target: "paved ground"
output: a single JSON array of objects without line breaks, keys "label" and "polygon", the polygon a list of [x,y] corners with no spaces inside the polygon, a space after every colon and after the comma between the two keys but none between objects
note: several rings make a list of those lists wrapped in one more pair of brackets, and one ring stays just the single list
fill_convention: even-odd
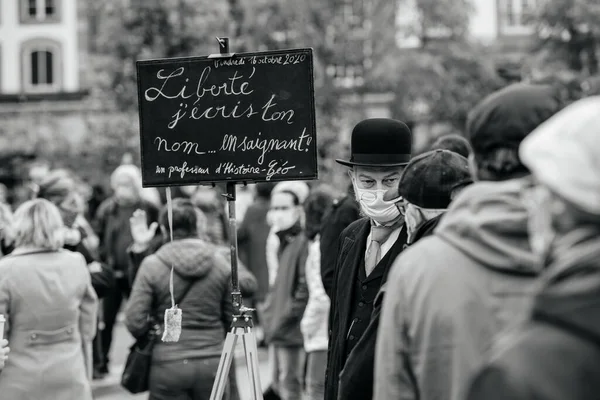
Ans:
[{"label": "paved ground", "polygon": [[[111,367],[111,374],[101,381],[94,381],[93,386],[93,391],[95,400],[126,400],[147,399],[148,394],[131,395],[120,387],[120,378],[122,371],[123,365],[127,356],[129,348],[133,342],[133,338],[129,334],[121,322],[115,328],[115,340],[111,353],[111,359],[113,364]],[[248,382],[242,345],[238,343],[236,353],[238,385],[240,393],[241,400],[252,400],[248,391]],[[263,349],[259,349],[259,355],[261,382],[263,389],[267,387],[269,383],[267,357],[267,352]]]}]

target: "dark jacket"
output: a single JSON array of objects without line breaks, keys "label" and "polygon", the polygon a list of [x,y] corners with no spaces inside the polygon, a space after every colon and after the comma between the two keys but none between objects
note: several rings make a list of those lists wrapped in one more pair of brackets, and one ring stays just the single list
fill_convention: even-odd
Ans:
[{"label": "dark jacket", "polygon": [[[351,398],[357,398],[371,399],[373,395],[373,374],[365,373],[365,365],[374,366],[374,357],[376,349],[376,341],[382,306],[386,288],[385,282],[374,302],[372,318],[367,329],[346,361],[346,366],[340,376],[340,380],[338,392],[338,399],[341,400]],[[416,231],[412,245],[420,239],[432,235],[435,228],[443,215],[443,214],[424,222]]]},{"label": "dark jacket", "polygon": [[[374,353],[374,340],[377,334],[377,324],[369,325],[347,358],[348,333],[352,325],[350,314],[352,308],[355,283],[358,278],[360,267],[365,256],[367,238],[370,232],[371,221],[367,218],[363,218],[353,223],[344,230],[340,236],[341,244],[336,263],[335,274],[332,296],[330,318],[330,331],[326,383],[325,400],[335,400],[339,399],[350,400],[357,400],[370,399],[373,385]],[[383,269],[382,285],[386,282],[389,269],[397,256],[403,249],[407,239],[405,227],[402,226],[400,235],[395,244],[382,259]]]},{"label": "dark jacket", "polygon": [[352,223],[360,218],[360,207],[351,195],[348,195],[336,201],[329,212],[324,216],[320,233],[321,265],[321,274],[324,288],[328,296],[331,298],[334,278],[335,264],[340,243],[339,238],[341,233]]},{"label": "dark jacket", "polygon": [[[221,355],[226,331],[230,328],[233,311],[231,300],[230,267],[222,252],[214,245],[199,239],[192,238],[178,240],[165,244],[155,253],[145,258],[138,272],[126,310],[126,327],[135,338],[140,337],[148,332],[151,319],[162,323],[165,310],[171,307],[171,299],[169,289],[170,268],[173,267],[175,272],[173,277],[174,297],[179,299],[188,285],[192,285],[179,306],[182,310],[182,333],[178,342],[168,343],[157,341],[152,356],[154,362],[217,357]],[[240,280],[252,281],[255,290],[254,278],[240,270]]]},{"label": "dark jacket", "polygon": [[254,203],[249,206],[238,230],[238,241],[240,258],[257,279],[258,285],[258,289],[255,298],[256,301],[261,302],[265,300],[269,287],[268,269],[266,258],[266,244],[270,229],[266,220],[266,216],[269,209],[269,200],[258,198]]},{"label": "dark jacket", "polygon": [[521,328],[499,341],[492,361],[479,373],[470,389],[468,400],[498,400],[502,399],[521,400],[597,400],[600,392],[600,335],[600,228],[572,232],[561,240],[562,245],[557,248],[557,256],[551,264],[543,288],[536,297],[530,320]]},{"label": "dark jacket", "polygon": [[94,229],[99,237],[100,241],[99,255],[101,261],[120,273],[125,274],[129,264],[129,260],[127,250],[133,241],[130,229],[130,218],[135,210],[140,209],[145,211],[148,219],[148,223],[156,222],[158,218],[158,209],[150,202],[142,200],[137,204],[125,207],[118,204],[113,196],[104,201],[98,209],[94,223]]},{"label": "dark jacket", "polygon": [[297,226],[277,234],[280,240],[279,255],[279,264],[275,281],[268,294],[264,305],[265,323],[265,339],[267,343],[277,346],[288,347],[295,346],[299,347],[303,346],[303,338],[300,327],[301,320],[308,301],[308,289],[305,276],[305,266],[308,255],[308,240],[301,229]]},{"label": "dark jacket", "polygon": [[[102,298],[106,296],[111,289],[113,288],[115,283],[114,278],[114,274],[111,268],[101,263],[102,271],[91,273],[91,277],[92,285],[98,298]],[[83,241],[87,234],[83,228],[79,227],[78,229],[81,235],[82,240],[78,244],[73,246],[67,245],[64,246],[65,249],[70,251],[77,252],[83,255],[88,265],[94,262],[98,261],[96,256],[86,247]]]}]

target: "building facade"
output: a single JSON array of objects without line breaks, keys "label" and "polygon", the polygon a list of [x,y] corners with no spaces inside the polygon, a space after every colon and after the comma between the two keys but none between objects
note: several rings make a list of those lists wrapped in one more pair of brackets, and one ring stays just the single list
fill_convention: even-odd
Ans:
[{"label": "building facade", "polygon": [[2,0],[0,4],[0,96],[19,97],[28,96],[39,97],[44,95],[71,94],[81,93],[80,70],[80,27],[78,13],[78,0]]}]

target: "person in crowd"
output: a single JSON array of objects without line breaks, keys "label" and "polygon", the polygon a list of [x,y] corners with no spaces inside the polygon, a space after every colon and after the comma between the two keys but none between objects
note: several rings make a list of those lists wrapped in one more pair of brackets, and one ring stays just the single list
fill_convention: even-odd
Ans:
[{"label": "person in crowd", "polygon": [[95,184],[91,186],[91,193],[87,203],[86,218],[89,221],[93,221],[102,202],[108,197],[105,192],[105,188],[100,184]]},{"label": "person in crowd", "polygon": [[432,235],[451,202],[465,187],[473,183],[468,164],[468,159],[453,151],[437,149],[422,154],[412,159],[402,175],[397,191],[389,191],[384,199],[389,200],[401,196],[404,200],[404,218],[408,236],[407,245],[411,245],[423,238]]},{"label": "person in crowd", "polygon": [[0,373],[4,368],[9,357],[10,349],[8,341],[8,340],[4,339],[0,342]]},{"label": "person in crowd", "polygon": [[596,96],[578,101],[553,117],[535,131],[521,143],[520,156],[536,180],[522,191],[522,196],[530,214],[530,240],[537,261],[548,269],[542,287],[535,297],[531,313],[525,324],[498,340],[493,357],[473,381],[468,400],[524,399],[555,400],[590,400],[598,398],[600,391],[600,381],[594,378],[600,374],[600,324],[600,207],[600,135],[598,131],[600,124],[600,97]]},{"label": "person in crowd", "polygon": [[428,400],[435,399],[464,400],[469,380],[483,362],[484,354],[498,333],[523,317],[531,299],[533,284],[540,271],[527,238],[527,213],[519,194],[530,173],[518,157],[518,145],[527,135],[562,107],[553,88],[539,85],[514,84],[490,95],[474,108],[468,116],[467,129],[473,152],[470,157],[471,175],[477,182],[464,189],[452,203],[432,235],[409,247],[395,262],[391,271],[387,290],[391,295],[384,298],[377,344],[375,371],[375,400],[398,398]]},{"label": "person in crowd", "polygon": [[323,218],[322,226],[320,232],[321,275],[325,292],[331,299],[335,266],[339,244],[339,238],[342,231],[352,223],[360,218],[360,208],[355,196],[352,183],[347,188],[346,194],[335,199],[332,205]]},{"label": "person in crowd", "polygon": [[[256,192],[254,201],[248,208],[238,230],[238,240],[240,259],[248,268],[256,278],[258,283],[258,289],[255,295],[254,300],[256,304],[262,304],[265,300],[269,287],[268,271],[266,257],[266,244],[270,229],[266,219],[266,216],[270,206],[270,197],[274,184],[270,182],[262,182],[255,185]],[[256,323],[262,324],[262,316],[258,311],[262,307],[257,305],[257,319]],[[264,345],[264,339],[258,343]]]},{"label": "person in crowd", "polygon": [[456,134],[450,134],[446,135],[442,135],[434,141],[430,147],[430,150],[442,149],[452,151],[468,159],[472,151],[469,143],[467,139],[460,135]]},{"label": "person in crowd", "polygon": [[[183,312],[181,337],[178,342],[172,343],[157,342],[153,350],[150,377],[150,400],[185,399],[196,400],[209,399],[227,332],[230,328],[233,311],[230,282],[231,272],[229,262],[217,246],[198,237],[199,216],[204,216],[188,199],[175,199],[172,205],[172,223],[173,241],[170,240],[170,231],[167,208],[162,209],[159,220],[160,229],[165,242],[154,254],[149,255],[143,260],[133,285],[132,293],[126,308],[126,327],[135,338],[145,337],[154,324],[162,323],[165,310],[171,307],[171,299],[168,285],[171,268],[174,268],[173,285],[174,297],[179,299],[179,306]],[[256,289],[254,278],[240,269],[240,281],[244,281],[246,288]],[[206,229],[204,220],[201,229]]]},{"label": "person in crowd", "polygon": [[25,203],[16,210],[14,219],[16,248],[11,254],[0,259],[0,313],[6,316],[5,331],[6,337],[11,344],[11,357],[0,375],[0,392],[3,398],[14,400],[24,400],[34,398],[46,398],[70,400],[93,400],[90,382],[92,373],[91,360],[91,343],[96,331],[97,298],[91,284],[91,280],[83,255],[62,249],[64,225],[59,210],[47,200],[35,199]]},{"label": "person in crowd", "polygon": [[[65,225],[64,248],[82,254],[85,259],[91,275],[92,285],[98,298],[104,298],[114,286],[114,278],[112,270],[98,261],[96,244],[98,239],[83,216],[84,210],[83,201],[76,187],[76,182],[71,173],[65,170],[55,170],[48,173],[45,179],[39,184],[38,197],[48,200],[58,207]],[[101,331],[99,322],[98,331],[93,340],[93,351],[94,379],[102,379],[106,374],[101,370],[104,364],[101,340]]]},{"label": "person in crowd", "polygon": [[135,210],[139,209],[144,210],[150,223],[157,221],[158,210],[154,205],[142,198],[142,186],[141,173],[135,165],[120,165],[111,176],[111,184],[114,194],[102,203],[99,208],[94,223],[95,230],[100,240],[99,254],[101,261],[108,265],[114,272],[115,284],[103,301],[104,328],[101,337],[104,365],[100,368],[100,372],[108,374],[109,360],[109,355],[112,342],[114,326],[123,301],[128,296],[130,289],[129,280],[127,273],[129,266],[129,256],[127,250],[133,241],[129,224],[129,220]]},{"label": "person in crowd", "polygon": [[[469,172],[467,159],[453,152],[441,150],[422,154],[412,159],[402,174],[397,189],[390,189],[384,196],[384,200],[389,201],[402,197],[404,201],[401,206],[401,212],[404,216],[407,239],[405,247],[413,244],[424,237],[431,235],[452,197],[465,185],[471,181]],[[377,332],[379,327],[382,303],[389,283],[385,282],[382,286],[373,303],[373,310],[369,324],[361,338],[348,358],[346,367],[342,372],[340,379],[340,388],[338,392],[338,398],[357,397],[372,398],[373,390],[373,381],[366,382],[360,375],[365,373],[360,366],[359,360],[369,360],[369,364],[373,366],[376,350]]]},{"label": "person in crowd", "polygon": [[[388,190],[397,188],[402,172],[410,160],[412,148],[412,133],[404,122],[390,119],[368,119],[358,123],[353,130],[351,140],[351,160],[335,160],[340,164],[350,167],[350,174],[357,200],[365,217],[349,225],[340,235],[331,300],[331,320],[326,381],[325,400],[337,400],[343,392],[347,400],[371,398],[373,383],[373,354],[359,350],[363,356],[355,359],[355,365],[350,366],[347,362],[367,328],[371,318],[375,297],[386,280],[389,268],[406,243],[407,235],[401,210],[402,198],[397,198],[387,202],[382,199]],[[352,393],[341,386],[347,383],[357,386],[353,379],[360,380],[360,391]]]},{"label": "person in crowd", "polygon": [[270,290],[264,303],[264,320],[265,340],[269,346],[270,360],[273,376],[273,390],[284,400],[296,400],[301,398],[304,379],[304,367],[305,357],[300,323],[308,300],[308,290],[305,277],[305,269],[308,252],[308,241],[303,231],[303,211],[300,196],[308,193],[308,186],[302,182],[297,182],[303,185],[293,185],[284,190],[280,190],[283,181],[272,190],[270,206],[267,218],[278,240],[267,245],[267,261],[269,265]]},{"label": "person in crowd", "polygon": [[325,379],[325,371],[327,363],[328,322],[330,307],[330,300],[325,292],[321,278],[321,273],[319,233],[321,228],[324,214],[331,206],[335,197],[335,191],[327,185],[321,185],[312,190],[304,204],[306,219],[305,233],[309,240],[308,256],[305,269],[306,280],[309,294],[308,302],[302,318],[300,327],[303,335],[304,347],[307,357],[306,365],[305,400],[320,400],[324,399]]},{"label": "person in crowd", "polygon": [[5,204],[0,204],[0,257],[9,254],[13,249],[13,216],[11,208]]},{"label": "person in crowd", "polygon": [[200,208],[206,217],[208,221],[207,225],[208,229],[206,233],[210,241],[218,245],[228,245],[229,236],[228,231],[228,224],[225,212],[225,206],[224,201],[217,190],[215,188],[203,186],[198,186],[190,198],[196,207]]}]

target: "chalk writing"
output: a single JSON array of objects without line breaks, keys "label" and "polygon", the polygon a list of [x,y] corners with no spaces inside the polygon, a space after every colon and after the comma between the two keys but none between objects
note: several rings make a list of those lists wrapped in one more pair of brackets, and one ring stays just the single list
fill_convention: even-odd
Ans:
[{"label": "chalk writing", "polygon": [[138,74],[143,185],[197,184],[204,182],[234,181],[241,182],[305,179],[315,179],[317,175],[317,156],[314,99],[312,49],[286,50],[240,54],[226,58],[196,57],[141,61],[137,62]]}]

